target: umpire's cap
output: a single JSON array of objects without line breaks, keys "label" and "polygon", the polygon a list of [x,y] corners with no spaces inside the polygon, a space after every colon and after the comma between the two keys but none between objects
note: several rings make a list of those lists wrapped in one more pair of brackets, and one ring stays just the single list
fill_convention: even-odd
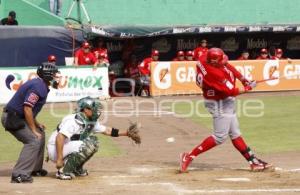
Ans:
[{"label": "umpire's cap", "polygon": [[48,81],[49,82],[53,80],[55,75],[55,74],[59,72],[58,69],[58,68],[55,64],[47,62],[44,63],[38,67],[37,71],[37,75],[45,81]]}]

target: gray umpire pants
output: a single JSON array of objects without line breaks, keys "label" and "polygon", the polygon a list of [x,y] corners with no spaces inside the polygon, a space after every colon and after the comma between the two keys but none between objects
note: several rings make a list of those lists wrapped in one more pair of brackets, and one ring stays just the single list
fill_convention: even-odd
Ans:
[{"label": "gray umpire pants", "polygon": [[[19,156],[19,158],[16,164],[13,169],[12,174],[15,177],[21,175],[25,175],[30,176],[33,171],[37,171],[42,169],[43,165],[44,154],[45,138],[45,132],[41,130],[42,139],[38,139],[33,133],[26,123],[25,122],[25,127],[16,131],[7,131],[9,132],[19,141],[23,143],[24,145]],[[2,124],[4,127],[5,122],[7,119],[7,113],[3,112],[1,119]]]}]

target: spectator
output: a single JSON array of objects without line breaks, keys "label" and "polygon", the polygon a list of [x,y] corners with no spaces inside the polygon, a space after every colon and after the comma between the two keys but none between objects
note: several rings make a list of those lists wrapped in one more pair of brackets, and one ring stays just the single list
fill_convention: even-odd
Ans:
[{"label": "spectator", "polygon": [[193,51],[189,51],[191,50],[187,51],[185,55],[186,61],[193,61],[194,60],[193,57]]},{"label": "spectator", "polygon": [[249,60],[249,52],[246,50],[244,50],[239,58],[236,59],[238,60]]},{"label": "spectator", "polygon": [[283,57],[283,50],[279,48],[278,47],[275,51],[275,55],[270,57],[272,58],[270,59],[277,60],[282,60],[287,59]]},{"label": "spectator", "polygon": [[135,89],[136,83],[140,83],[138,84],[141,85],[139,78],[140,79],[139,69],[138,66],[139,65],[135,55],[131,55],[130,59],[124,70],[124,72],[127,78],[131,78],[134,82],[133,83],[132,88]]},{"label": "spectator", "polygon": [[143,61],[139,66],[139,71],[141,76],[140,80],[142,85],[143,85],[143,89],[141,95],[144,96],[148,96],[150,95],[149,91],[150,79],[150,73],[151,75],[150,68],[151,62],[156,61],[158,61],[159,55],[159,51],[157,50],[153,50],[151,54],[151,57],[145,58]]},{"label": "spectator", "polygon": [[201,40],[201,41],[198,47],[194,49],[194,59],[197,60],[200,58],[198,57],[202,57],[201,56],[206,54],[208,50],[207,45],[207,41],[208,40],[205,39]]},{"label": "spectator", "polygon": [[54,64],[55,66],[56,62],[56,56],[53,55],[49,55],[48,58],[48,62]]},{"label": "spectator", "polygon": [[62,2],[62,0],[49,0],[50,11],[54,14],[60,16],[61,12]]},{"label": "spectator", "polygon": [[96,57],[96,58],[100,58],[99,57],[100,54],[104,54],[105,55],[105,59],[108,61],[109,61],[108,56],[108,52],[106,46],[105,48],[105,44],[103,40],[101,39],[99,39],[97,43],[97,48],[96,46],[93,50],[93,52]]},{"label": "spectator", "polygon": [[82,47],[80,49],[76,51],[75,56],[75,66],[84,65],[94,65],[94,67],[97,67],[98,61],[96,57],[94,55],[90,50],[90,44],[87,42],[83,42]]},{"label": "spectator", "polygon": [[110,64],[106,57],[107,57],[106,53],[103,52],[99,54],[98,57],[98,66],[103,67],[108,67]]},{"label": "spectator", "polygon": [[176,58],[173,59],[173,61],[185,61],[185,59],[184,52],[182,51],[178,51],[177,54]]},{"label": "spectator", "polygon": [[267,49],[263,48],[260,50],[260,55],[255,59],[260,60],[264,60],[269,59],[268,54],[268,53]]},{"label": "spectator", "polygon": [[18,25],[18,23],[16,19],[16,12],[14,11],[10,11],[8,16],[7,18],[3,18],[1,21],[1,25]]}]

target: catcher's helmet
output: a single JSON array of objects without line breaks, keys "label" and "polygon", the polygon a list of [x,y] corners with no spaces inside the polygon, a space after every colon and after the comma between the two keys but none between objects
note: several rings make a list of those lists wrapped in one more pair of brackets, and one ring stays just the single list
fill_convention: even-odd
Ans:
[{"label": "catcher's helmet", "polygon": [[82,98],[81,99],[77,101],[77,112],[81,112],[86,108],[91,110],[92,112],[92,116],[88,119],[91,121],[97,121],[98,119],[101,115],[101,111],[103,110],[103,106],[98,99],[92,98],[89,96]]},{"label": "catcher's helmet", "polygon": [[37,68],[37,75],[45,81],[50,82],[54,80],[55,74],[59,72],[58,69],[58,67],[52,63],[46,62],[44,63]]},{"label": "catcher's helmet", "polygon": [[212,48],[208,50],[207,55],[207,62],[209,63],[213,63],[222,64],[223,59],[224,55],[224,53],[222,49],[218,48]]}]

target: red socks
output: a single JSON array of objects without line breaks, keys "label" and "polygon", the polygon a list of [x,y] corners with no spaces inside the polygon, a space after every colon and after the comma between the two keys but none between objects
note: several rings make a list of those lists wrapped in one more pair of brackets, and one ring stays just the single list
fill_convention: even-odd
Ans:
[{"label": "red socks", "polygon": [[194,148],[189,154],[190,157],[194,159],[195,157],[204,152],[207,151],[217,145],[215,140],[213,136],[210,136],[208,137],[199,145]]},{"label": "red socks", "polygon": [[245,142],[241,136],[240,136],[237,138],[232,140],[232,142],[236,149],[243,155],[245,159],[249,161],[251,158],[252,154],[251,149],[247,146]]}]

